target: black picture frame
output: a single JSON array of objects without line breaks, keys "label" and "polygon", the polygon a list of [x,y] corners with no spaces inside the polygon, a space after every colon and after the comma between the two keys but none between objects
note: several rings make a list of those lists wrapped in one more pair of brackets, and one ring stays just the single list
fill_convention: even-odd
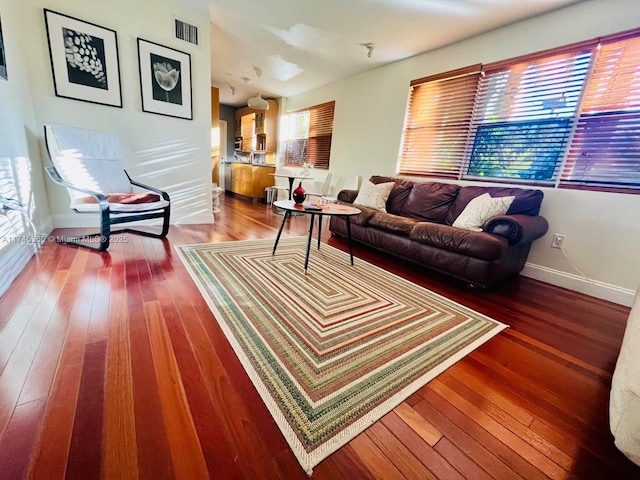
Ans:
[{"label": "black picture frame", "polygon": [[0,78],[5,79],[3,80],[8,80],[7,68],[5,50],[4,42],[3,38],[2,29],[1,18],[0,21]]},{"label": "black picture frame", "polygon": [[116,31],[105,27],[56,12],[45,8],[44,13],[55,94],[60,97],[122,108],[122,98],[117,38]]},{"label": "black picture frame", "polygon": [[190,54],[146,40],[137,38],[138,49],[140,82],[142,105],[142,111],[189,120],[193,119],[191,60]]}]

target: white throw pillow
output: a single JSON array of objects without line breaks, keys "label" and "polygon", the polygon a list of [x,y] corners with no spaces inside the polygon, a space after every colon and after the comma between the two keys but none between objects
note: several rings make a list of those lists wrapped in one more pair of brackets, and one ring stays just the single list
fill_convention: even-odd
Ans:
[{"label": "white throw pillow", "polygon": [[471,200],[460,215],[456,219],[452,225],[454,227],[476,231],[482,231],[482,227],[491,217],[499,215],[505,215],[514,199],[514,196],[492,198],[488,192]]},{"label": "white throw pillow", "polygon": [[396,182],[391,182],[378,184],[374,184],[368,180],[365,179],[354,202],[356,204],[380,210],[386,213],[386,202]]}]

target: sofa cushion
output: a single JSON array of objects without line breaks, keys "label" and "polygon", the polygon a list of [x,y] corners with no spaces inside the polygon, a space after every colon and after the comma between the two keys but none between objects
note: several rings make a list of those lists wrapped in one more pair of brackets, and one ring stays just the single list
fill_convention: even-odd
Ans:
[{"label": "sofa cushion", "polygon": [[374,184],[386,183],[393,182],[400,183],[398,182],[404,181],[403,180],[397,177],[384,176],[378,175],[374,175],[370,177],[370,182]]},{"label": "sofa cushion", "polygon": [[482,231],[486,222],[493,217],[504,215],[507,211],[514,199],[514,196],[492,198],[487,192],[471,200],[460,215],[456,219],[451,226],[475,231]]},{"label": "sofa cushion", "polygon": [[[379,212],[378,210],[360,205],[355,206],[362,212],[357,215],[350,217],[350,222],[353,224],[363,226],[367,226],[369,220],[375,213]],[[346,203],[350,206],[354,206],[352,204]],[[344,204],[346,202],[337,202]]]},{"label": "sofa cushion", "polygon": [[379,176],[374,175],[370,179],[371,182],[375,184],[395,182],[395,185],[391,191],[386,203],[386,208],[387,212],[396,215],[402,215],[406,213],[403,208],[413,186],[413,182],[403,179],[395,177]]},{"label": "sofa cushion", "polygon": [[377,212],[369,218],[368,226],[408,236],[414,225],[420,220],[400,216],[382,212]]},{"label": "sofa cushion", "polygon": [[444,223],[448,213],[457,196],[460,187],[457,185],[434,182],[426,183],[415,183],[409,194],[405,203],[400,212],[400,214],[423,220],[439,223]]},{"label": "sofa cushion", "polygon": [[456,228],[451,226],[426,222],[419,222],[412,229],[409,235],[410,239],[420,243],[426,244],[443,249],[487,261],[493,261],[501,259],[508,247],[508,242],[505,238],[483,232],[478,232]]},{"label": "sofa cushion", "polygon": [[377,185],[367,180],[365,180],[362,185],[357,196],[354,201],[355,204],[377,209],[386,212],[386,202],[392,189],[395,185],[395,182],[390,182],[378,184]]},{"label": "sofa cushion", "polygon": [[538,190],[515,188],[492,187],[472,186],[466,186],[460,188],[456,198],[447,215],[444,223],[451,225],[464,210],[468,203],[473,199],[485,193],[489,193],[490,196],[494,198],[498,197],[513,196],[514,199],[506,213],[508,215],[515,214],[538,215],[543,197],[543,192]]}]

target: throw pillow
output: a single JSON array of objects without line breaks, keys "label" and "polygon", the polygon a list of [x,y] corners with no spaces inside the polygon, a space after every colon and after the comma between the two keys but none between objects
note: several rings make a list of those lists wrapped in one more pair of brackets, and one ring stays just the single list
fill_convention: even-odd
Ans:
[{"label": "throw pillow", "polygon": [[378,184],[374,184],[368,180],[364,180],[356,198],[353,203],[367,207],[377,209],[386,212],[386,202],[396,182],[390,182]]},{"label": "throw pillow", "polygon": [[514,196],[492,198],[487,192],[471,200],[460,215],[456,219],[451,226],[476,231],[482,231],[482,226],[492,217],[505,214],[514,200]]}]

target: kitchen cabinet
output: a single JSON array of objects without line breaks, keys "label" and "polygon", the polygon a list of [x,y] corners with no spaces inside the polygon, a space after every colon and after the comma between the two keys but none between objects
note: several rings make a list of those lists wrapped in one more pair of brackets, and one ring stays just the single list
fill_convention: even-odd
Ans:
[{"label": "kitchen cabinet", "polygon": [[237,138],[242,136],[241,129],[242,109],[237,109],[236,108],[235,113],[234,135]]},{"label": "kitchen cabinet", "polygon": [[241,151],[244,152],[249,153],[255,149],[255,114],[253,113],[242,115],[241,122]]},{"label": "kitchen cabinet", "polygon": [[231,166],[231,186],[230,191],[236,194],[255,199],[261,199],[265,198],[265,188],[274,184],[274,178],[272,174],[275,173],[275,167],[272,166],[254,165],[247,163],[233,163]]},{"label": "kitchen cabinet", "polygon": [[275,163],[275,154],[277,150],[278,142],[278,126],[279,106],[276,100],[268,100],[270,107],[265,111],[253,109],[249,107],[238,108],[235,113],[235,132],[236,142],[241,146],[240,149],[245,152],[254,150],[266,152],[266,159],[267,163]]}]

